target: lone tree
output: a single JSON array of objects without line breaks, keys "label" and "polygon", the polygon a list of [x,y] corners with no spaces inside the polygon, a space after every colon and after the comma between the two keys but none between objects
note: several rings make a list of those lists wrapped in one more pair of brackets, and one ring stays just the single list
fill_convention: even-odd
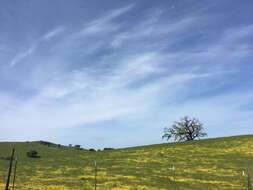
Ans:
[{"label": "lone tree", "polygon": [[197,119],[195,118],[189,118],[188,116],[184,116],[179,122],[174,122],[174,124],[169,128],[165,127],[164,129],[164,133],[162,137],[162,138],[166,138],[168,140],[174,137],[174,140],[177,141],[181,142],[184,141],[189,141],[202,138],[208,135],[204,132],[203,124]]}]

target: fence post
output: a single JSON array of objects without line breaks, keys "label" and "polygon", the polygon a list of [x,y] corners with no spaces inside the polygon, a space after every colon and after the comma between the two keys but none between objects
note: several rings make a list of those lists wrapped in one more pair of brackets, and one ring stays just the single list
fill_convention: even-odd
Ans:
[{"label": "fence post", "polygon": [[252,190],[251,177],[249,173],[247,175],[247,190]]},{"label": "fence post", "polygon": [[14,176],[13,180],[12,189],[13,190],[15,189],[15,185],[16,175],[17,168],[17,164],[18,160],[17,162],[17,157],[16,157],[14,169]]},{"label": "fence post", "polygon": [[8,173],[6,184],[5,190],[9,190],[10,176],[11,176],[12,168],[13,160],[15,152],[15,148],[13,148],[12,151],[10,162]]},{"label": "fence post", "polygon": [[174,165],[173,164],[173,169],[172,167],[173,173],[173,178],[174,190],[176,190],[176,169]]},{"label": "fence post", "polygon": [[95,159],[94,164],[95,169],[94,173],[95,171],[94,176],[94,186],[95,190],[97,189],[97,164]]}]

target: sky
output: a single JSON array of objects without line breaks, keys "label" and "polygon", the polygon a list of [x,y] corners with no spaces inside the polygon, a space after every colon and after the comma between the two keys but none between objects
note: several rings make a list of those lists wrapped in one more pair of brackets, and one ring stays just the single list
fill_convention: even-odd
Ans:
[{"label": "sky", "polygon": [[253,23],[252,0],[239,1],[225,0],[179,0],[141,0],[137,1],[129,0],[124,1],[112,0],[103,1],[95,0],[78,0],[74,1],[50,0],[2,0],[0,6],[0,141],[45,140],[63,144],[79,144],[86,148],[119,147],[135,146],[165,142],[161,137],[165,126],[170,127],[177,120],[186,115],[198,118],[203,124],[209,138],[245,134],[253,134]]}]

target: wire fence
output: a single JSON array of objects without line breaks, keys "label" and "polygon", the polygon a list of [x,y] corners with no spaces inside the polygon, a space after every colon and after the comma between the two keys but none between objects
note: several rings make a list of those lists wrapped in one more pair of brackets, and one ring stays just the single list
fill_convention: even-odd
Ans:
[{"label": "wire fence", "polygon": [[[135,168],[131,168],[125,164],[124,169],[131,171],[135,170],[135,175],[138,176],[134,179],[139,178],[138,182],[131,182],[131,180],[125,181],[124,183],[130,182],[132,186],[136,186],[133,184],[144,183],[149,180],[154,181],[158,179],[160,181],[164,180],[168,184],[167,188],[174,190],[182,189],[181,186],[188,180],[192,180],[192,183],[201,183],[203,182],[208,183],[208,180],[206,176],[202,175],[203,172],[208,174],[208,171],[203,171],[199,170],[199,176],[192,176],[197,174],[191,173],[192,165],[182,164],[172,164],[168,167],[160,163],[160,167],[161,171],[151,171],[149,163],[144,163]],[[104,165],[105,161],[101,161],[93,160],[93,164],[90,162],[85,164],[94,169],[86,171],[89,176],[93,176],[88,179],[84,178],[83,181],[89,181],[92,185],[94,190],[105,189],[107,188],[108,183],[105,182],[108,177],[110,180],[114,178],[114,182],[118,180],[124,180],[124,174],[121,174],[121,178],[114,177],[115,173],[111,172],[110,174],[110,168],[106,168]],[[248,164],[246,167],[237,169],[228,167],[223,167],[221,171],[226,170],[227,172],[226,178],[230,177],[233,180],[239,180],[241,183],[241,189],[252,190],[252,183],[251,170]],[[4,186],[2,185],[1,189],[6,190],[11,190],[18,189],[15,184],[19,173],[17,169],[18,160],[15,154],[15,150],[13,147],[11,154],[9,158],[9,165]],[[219,168],[213,166],[210,170],[219,170]],[[114,162],[120,163],[122,160],[114,160]],[[117,176],[119,176],[122,171],[118,171]],[[138,184],[137,186],[132,189],[138,189]],[[111,187],[114,186],[112,182]],[[118,186],[122,185],[120,182]],[[211,175],[210,179],[213,177]],[[211,189],[210,187],[206,189]],[[231,175],[227,174],[231,173]]]}]

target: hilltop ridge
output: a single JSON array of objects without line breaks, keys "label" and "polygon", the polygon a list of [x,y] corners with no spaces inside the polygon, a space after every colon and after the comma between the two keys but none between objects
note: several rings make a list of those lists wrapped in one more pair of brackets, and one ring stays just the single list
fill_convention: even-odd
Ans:
[{"label": "hilltop ridge", "polygon": [[[156,190],[171,189],[176,186],[177,190],[184,189],[194,190],[213,189],[225,190],[238,189],[244,189],[246,182],[245,176],[242,176],[242,171],[247,169],[252,175],[253,167],[253,135],[238,136],[209,139],[180,143],[167,143],[124,148],[120,149],[104,151],[90,151],[77,149],[64,146],[59,147],[52,142],[52,146],[48,146],[39,141],[29,142],[0,142],[0,157],[9,155],[12,147],[15,146],[19,162],[18,168],[17,185],[17,189],[23,190],[32,189],[48,190],[61,189],[69,190],[82,189],[87,190],[93,188],[94,178],[94,160],[96,160],[98,167],[98,186],[99,190],[113,189],[113,190],[120,189],[130,190],[137,189]],[[0,159],[0,188],[3,188],[7,170],[9,164],[7,160]],[[37,159],[31,159],[26,156],[26,152],[32,149],[37,150],[41,158]]]}]

